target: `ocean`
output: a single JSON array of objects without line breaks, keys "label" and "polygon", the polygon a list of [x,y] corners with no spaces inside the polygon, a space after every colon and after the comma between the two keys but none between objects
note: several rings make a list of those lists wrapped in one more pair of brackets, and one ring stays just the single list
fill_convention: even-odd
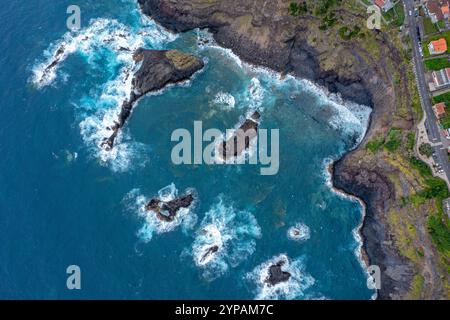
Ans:
[{"label": "ocean", "polygon": [[[25,3],[21,1],[4,1],[0,10],[1,71],[0,76],[0,299],[370,299],[375,291],[367,288],[367,276],[359,256],[360,244],[358,231],[364,210],[359,202],[333,191],[327,166],[357,145],[367,129],[371,109],[341,99],[308,81],[278,74],[246,64],[231,52],[216,45],[207,30],[195,30],[182,34],[172,34],[141,13],[135,0],[78,0],[81,11],[81,30],[72,33],[66,26],[68,1],[35,0]],[[259,165],[221,166],[195,165],[173,165],[171,133],[181,127],[193,132],[194,121],[203,121],[203,129],[214,128],[224,131],[241,123],[246,115],[256,110],[261,114],[261,129],[278,129],[280,134],[279,171],[276,175],[261,175]],[[138,102],[111,152],[102,150],[98,146],[131,89],[132,52],[139,47],[154,49],[175,49],[195,54],[204,60],[205,68],[187,81],[148,95]],[[195,194],[195,204],[181,214],[173,224],[163,223],[142,208],[155,195],[171,199],[190,190]],[[281,259],[292,276],[287,282],[271,287],[264,282],[268,265]],[[221,242],[221,251],[207,264],[197,263],[203,246],[212,241]],[[81,272],[81,290],[69,290],[66,285],[69,265],[78,265]],[[42,74],[62,43],[66,50],[53,72]],[[296,226],[304,233],[301,239],[291,239],[289,229]],[[205,236],[205,229],[212,230],[213,240]]]}]

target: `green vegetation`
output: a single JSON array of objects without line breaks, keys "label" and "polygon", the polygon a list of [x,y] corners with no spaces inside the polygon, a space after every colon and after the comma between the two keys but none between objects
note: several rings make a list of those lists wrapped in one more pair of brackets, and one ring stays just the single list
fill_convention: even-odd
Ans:
[{"label": "green vegetation", "polygon": [[337,20],[334,13],[332,12],[331,12],[322,19],[322,23],[319,27],[320,30],[325,30],[332,27],[336,24]]},{"label": "green vegetation", "polygon": [[385,149],[390,152],[395,152],[399,147],[401,143],[399,136],[401,132],[401,129],[391,128],[388,134],[388,139],[384,146]]},{"label": "green vegetation", "polygon": [[431,21],[431,18],[427,17],[426,16],[423,20],[423,24],[425,33],[425,35],[430,35],[438,32],[439,30],[435,24]]},{"label": "green vegetation", "polygon": [[415,143],[415,133],[411,131],[412,132],[408,132],[407,135],[407,136],[406,146],[409,152],[413,151]]},{"label": "green vegetation", "polygon": [[345,40],[350,40],[355,37],[360,33],[361,29],[359,26],[354,26],[353,30],[346,26],[342,27],[341,27],[338,32],[341,38]]},{"label": "green vegetation", "polygon": [[428,219],[428,228],[434,243],[439,251],[448,256],[450,252],[450,229],[446,221],[446,217],[444,214],[442,206],[442,201],[450,196],[450,193],[446,184],[442,179],[432,176],[432,171],[425,163],[415,157],[411,157],[410,160],[411,165],[416,169],[425,180],[426,188],[416,194],[419,198],[428,199],[435,199],[437,204],[438,212],[436,213],[431,213]]},{"label": "green vegetation", "polygon": [[423,49],[424,57],[429,57],[430,55],[428,48],[428,44],[432,41],[433,41],[437,40],[441,38],[445,38],[447,43],[447,53],[450,53],[450,29],[449,31],[443,32],[436,35],[432,36],[427,39],[427,41],[424,41],[423,45]]},{"label": "green vegetation", "polygon": [[385,13],[383,13],[384,18],[388,21],[390,21],[390,24],[394,26],[395,27],[399,27],[403,25],[404,23],[405,18],[405,14],[402,2],[400,0],[392,9]]},{"label": "green vegetation", "polygon": [[431,157],[433,152],[432,147],[430,144],[426,143],[422,143],[419,147],[419,151],[421,155],[426,156],[428,158],[430,158]]},{"label": "green vegetation", "polygon": [[342,0],[318,0],[316,4],[315,11],[315,15],[319,16],[326,15],[330,9],[340,4],[341,4]]},{"label": "green vegetation", "polygon": [[448,106],[450,105],[450,92],[449,92],[433,97],[433,103],[435,104],[443,102]]},{"label": "green vegetation", "polygon": [[450,127],[450,113],[446,111],[446,113],[444,115],[439,121],[441,125],[444,129],[449,129]]},{"label": "green vegetation", "polygon": [[293,2],[290,3],[288,8],[289,14],[295,17],[298,16],[306,14],[308,12],[308,8],[306,2],[304,1],[300,4]]},{"label": "green vegetation", "polygon": [[434,59],[426,60],[424,62],[426,69],[430,71],[436,70],[439,70],[450,67],[450,61],[446,58],[438,58]]},{"label": "green vegetation", "polygon": [[424,279],[422,275],[418,274],[416,274],[413,279],[411,284],[411,288],[409,298],[410,299],[416,300],[421,298],[421,294],[423,290],[424,283]]},{"label": "green vegetation", "polygon": [[415,157],[411,157],[410,159],[410,163],[414,169],[415,169],[419,172],[422,177],[427,178],[432,177],[432,172],[430,168],[426,163]]},{"label": "green vegetation", "polygon": [[431,215],[428,220],[428,228],[433,240],[439,251],[446,253],[450,250],[450,234],[448,226],[442,222],[442,217],[438,215]]},{"label": "green vegetation", "polygon": [[383,146],[385,141],[384,138],[377,138],[373,139],[366,144],[366,150],[368,150],[373,154],[377,153]]}]

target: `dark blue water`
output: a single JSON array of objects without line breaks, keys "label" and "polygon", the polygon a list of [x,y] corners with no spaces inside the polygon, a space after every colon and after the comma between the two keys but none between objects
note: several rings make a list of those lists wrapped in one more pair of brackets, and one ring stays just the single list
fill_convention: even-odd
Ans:
[{"label": "dark blue water", "polygon": [[[134,1],[122,0],[78,1],[82,16],[82,31],[70,33],[66,26],[66,9],[72,1],[35,0],[25,3],[21,1],[4,1],[0,10],[0,37],[2,52],[0,59],[0,298],[39,299],[109,298],[166,299],[268,298],[281,299],[369,299],[373,292],[367,288],[365,273],[357,256],[358,246],[354,231],[361,222],[362,209],[359,203],[336,194],[330,188],[326,165],[350,149],[365,131],[368,114],[367,108],[340,101],[338,97],[330,97],[309,82],[288,78],[280,81],[279,76],[244,64],[227,51],[210,44],[202,47],[197,39],[210,37],[206,32],[193,31],[179,36],[169,33],[141,15]],[[261,176],[259,166],[249,165],[237,166],[174,165],[169,157],[174,143],[169,140],[173,130],[183,127],[193,132],[193,121],[202,119],[204,128],[233,129],[244,115],[258,109],[262,115],[261,128],[280,130],[280,168],[277,175]],[[140,101],[120,136],[113,153],[102,151],[98,145],[120,104],[129,92],[130,83],[123,79],[133,66],[130,51],[118,51],[120,46],[134,49],[140,46],[159,49],[174,48],[197,54],[207,61],[206,67],[189,82],[146,97]],[[168,197],[183,193],[187,189],[195,189],[196,204],[177,225],[163,225],[142,210],[143,202],[163,191]],[[277,288],[270,288],[259,283],[265,265],[278,256],[288,260],[286,266],[293,276],[290,282]],[[212,227],[223,247],[218,256],[206,266],[199,266],[194,262],[206,240],[201,230]],[[63,41],[68,49],[55,74],[38,83],[40,73]],[[82,290],[66,289],[66,267],[74,264],[81,268]],[[298,224],[310,231],[308,239],[293,241],[287,236],[288,228]]]}]

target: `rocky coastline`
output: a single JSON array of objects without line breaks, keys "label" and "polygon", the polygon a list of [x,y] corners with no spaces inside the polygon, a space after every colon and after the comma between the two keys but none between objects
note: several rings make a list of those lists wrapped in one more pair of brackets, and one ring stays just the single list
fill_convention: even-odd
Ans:
[{"label": "rocky coastline", "polygon": [[139,69],[134,75],[132,82],[132,89],[129,99],[123,102],[118,119],[110,129],[113,133],[102,142],[102,147],[109,151],[113,148],[116,137],[130,115],[133,107],[137,100],[150,92],[159,90],[170,84],[178,83],[187,80],[196,72],[200,70],[204,67],[204,63],[200,58],[174,50],[157,50],[139,49],[132,55],[136,63],[142,63]]},{"label": "rocky coastline", "polygon": [[[197,28],[206,28],[213,33],[215,40],[222,46],[230,49],[244,60],[250,63],[263,66],[284,74],[289,74],[315,82],[333,93],[339,93],[344,99],[372,107],[373,111],[369,128],[363,143],[334,164],[332,172],[333,183],[336,188],[360,199],[366,204],[366,215],[360,231],[363,239],[363,254],[367,263],[377,265],[381,268],[382,286],[377,295],[377,299],[393,299],[405,297],[411,284],[412,274],[409,263],[401,257],[391,238],[386,222],[386,211],[395,199],[395,190],[387,177],[390,169],[382,166],[375,166],[369,161],[362,160],[362,146],[368,138],[393,125],[389,115],[395,107],[395,96],[391,78],[386,69],[376,63],[363,58],[365,49],[341,40],[336,40],[340,46],[330,48],[330,44],[310,39],[310,22],[317,22],[313,16],[294,18],[287,14],[287,1],[264,2],[264,6],[258,6],[256,2],[201,0],[194,1],[182,0],[138,0],[143,12],[167,28],[176,32],[183,32]],[[377,31],[373,31],[381,50],[389,53],[389,58],[395,62],[399,55],[387,38]],[[410,120],[401,125],[410,128],[413,124],[412,116]],[[320,36],[327,40],[329,36],[323,32]],[[406,81],[404,70],[400,74],[402,79]]]}]

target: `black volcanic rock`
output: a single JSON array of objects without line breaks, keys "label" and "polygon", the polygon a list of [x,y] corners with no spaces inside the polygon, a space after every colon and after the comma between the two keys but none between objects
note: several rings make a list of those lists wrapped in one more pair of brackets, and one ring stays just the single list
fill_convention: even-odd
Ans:
[{"label": "black volcanic rock", "polygon": [[270,266],[269,269],[269,275],[265,282],[272,286],[274,286],[280,283],[288,281],[290,279],[291,275],[290,273],[282,270],[282,266],[283,267],[285,263],[284,261],[280,261],[275,264]]},{"label": "black volcanic rock", "polygon": [[194,200],[193,194],[188,194],[178,198],[165,202],[157,198],[151,199],[145,207],[146,210],[155,212],[159,220],[167,222],[172,222],[175,218],[178,212],[182,208],[189,208]]},{"label": "black volcanic rock", "polygon": [[224,160],[235,157],[240,156],[244,150],[248,149],[250,145],[251,140],[256,137],[258,129],[260,116],[259,112],[255,111],[250,117],[245,120],[245,121],[228,140],[223,142],[220,147],[219,151]]},{"label": "black volcanic rock", "polygon": [[200,263],[202,263],[210,256],[214,254],[219,250],[219,246],[215,245],[214,245],[210,247],[209,247],[203,255],[200,260]]},{"label": "black volcanic rock", "polygon": [[124,101],[117,121],[112,128],[113,132],[111,136],[103,141],[102,146],[108,150],[113,149],[114,141],[119,131],[123,126],[130,115],[135,102],[141,97],[150,92],[160,90],[169,84],[181,82],[190,78],[196,72],[203,68],[204,64],[202,60],[192,55],[183,53],[176,50],[154,50],[138,49],[135,53],[133,58],[137,63],[142,62],[140,69],[135,74],[132,83],[133,88],[128,100]]}]

